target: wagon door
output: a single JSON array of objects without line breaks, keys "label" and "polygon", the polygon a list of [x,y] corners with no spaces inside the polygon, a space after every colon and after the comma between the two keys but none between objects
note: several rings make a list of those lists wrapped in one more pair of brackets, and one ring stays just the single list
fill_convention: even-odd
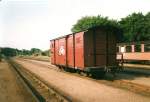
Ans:
[{"label": "wagon door", "polygon": [[57,53],[58,57],[57,61],[58,59],[58,64],[61,65],[66,65],[66,38],[64,37],[65,38],[60,38],[58,41],[58,48]]},{"label": "wagon door", "polygon": [[112,66],[116,65],[116,38],[115,33],[114,35],[111,31],[107,31],[103,29],[93,29],[86,32],[85,37],[85,51],[84,49],[85,53],[85,66],[88,67],[94,67],[92,66],[96,67],[103,66],[101,67],[108,66]]},{"label": "wagon door", "polygon": [[94,30],[90,30],[84,35],[85,37],[84,42],[85,40],[84,52],[85,50],[85,66],[88,67],[94,67],[105,66],[106,64],[106,52],[107,54],[106,49],[106,32],[102,31],[104,30],[98,29],[92,29]]},{"label": "wagon door", "polygon": [[96,33],[92,36],[94,36],[94,42],[95,44],[93,45],[95,50],[94,53],[95,51],[95,57],[94,55],[95,60],[93,61],[95,61],[95,65],[98,66],[115,66],[116,64],[116,38],[115,34],[114,34],[110,31],[103,30],[97,29],[93,32]]},{"label": "wagon door", "polygon": [[75,42],[74,40],[75,46],[75,67],[80,68],[80,70],[83,70],[84,68],[84,45],[83,38],[84,32],[78,32],[80,33],[76,33],[75,36]]},{"label": "wagon door", "polygon": [[73,35],[69,35],[67,38],[67,65],[72,68],[74,67],[74,52],[73,45],[74,45],[73,42],[74,44],[73,39]]},{"label": "wagon door", "polygon": [[94,52],[93,50],[94,54],[94,60],[95,66],[105,66],[107,63],[107,35],[105,31],[98,29],[96,30],[94,30],[93,33],[93,46],[94,50],[93,48]]},{"label": "wagon door", "polygon": [[50,51],[51,55],[51,61],[49,61],[53,64],[55,64],[55,40],[52,40],[50,45],[50,49],[51,53]]}]

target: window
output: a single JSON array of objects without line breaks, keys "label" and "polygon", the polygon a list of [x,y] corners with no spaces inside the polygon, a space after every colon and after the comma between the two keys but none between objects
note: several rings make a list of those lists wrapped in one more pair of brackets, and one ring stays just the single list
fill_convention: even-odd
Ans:
[{"label": "window", "polygon": [[145,44],[144,47],[144,51],[146,52],[150,52],[150,44]]},{"label": "window", "polygon": [[126,52],[131,52],[131,45],[127,45],[129,46],[126,46]]},{"label": "window", "polygon": [[125,52],[125,48],[126,47],[122,46],[121,45],[120,52],[124,53]]},{"label": "window", "polygon": [[141,52],[141,45],[135,45],[135,52]]}]

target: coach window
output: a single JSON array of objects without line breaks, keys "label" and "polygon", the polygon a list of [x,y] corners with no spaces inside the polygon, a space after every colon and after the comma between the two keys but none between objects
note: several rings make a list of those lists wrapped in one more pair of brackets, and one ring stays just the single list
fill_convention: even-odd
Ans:
[{"label": "coach window", "polygon": [[126,52],[126,46],[121,46],[120,49],[121,54],[122,53]]},{"label": "coach window", "polygon": [[150,52],[150,44],[145,44],[144,49],[145,52]]},{"label": "coach window", "polygon": [[127,45],[126,48],[126,52],[131,52],[131,45]]},{"label": "coach window", "polygon": [[139,44],[140,45],[135,45],[135,52],[141,52],[141,45]]}]

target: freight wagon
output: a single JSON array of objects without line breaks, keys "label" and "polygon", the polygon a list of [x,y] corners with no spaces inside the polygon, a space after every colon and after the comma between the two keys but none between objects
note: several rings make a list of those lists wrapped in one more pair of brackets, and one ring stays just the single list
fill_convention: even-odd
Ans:
[{"label": "freight wagon", "polygon": [[115,72],[118,68],[118,63],[116,59],[116,46],[118,33],[117,29],[113,28],[114,29],[107,27],[93,27],[95,28],[91,28],[84,31],[78,32],[60,37],[55,39],[50,40],[51,46],[50,44],[51,54],[51,63],[59,67],[60,68],[65,68],[75,70],[79,72],[85,72],[88,74],[90,73],[95,76],[96,75],[104,75],[105,73],[106,72],[111,71]]}]

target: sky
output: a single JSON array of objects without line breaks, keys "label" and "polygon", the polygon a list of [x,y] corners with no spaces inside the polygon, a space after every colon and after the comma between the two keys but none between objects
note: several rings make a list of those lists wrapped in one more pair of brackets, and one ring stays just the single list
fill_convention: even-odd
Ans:
[{"label": "sky", "polygon": [[150,0],[0,0],[0,47],[11,47],[21,49],[26,49],[30,50],[32,48],[39,48],[43,50],[45,50],[49,49],[50,42],[50,38],[51,39],[71,33],[71,29],[73,25],[77,22],[78,19],[85,16],[95,16],[100,15],[109,17],[110,19],[114,19],[119,20],[124,17],[134,12],[141,12],[145,14],[150,11]]}]

